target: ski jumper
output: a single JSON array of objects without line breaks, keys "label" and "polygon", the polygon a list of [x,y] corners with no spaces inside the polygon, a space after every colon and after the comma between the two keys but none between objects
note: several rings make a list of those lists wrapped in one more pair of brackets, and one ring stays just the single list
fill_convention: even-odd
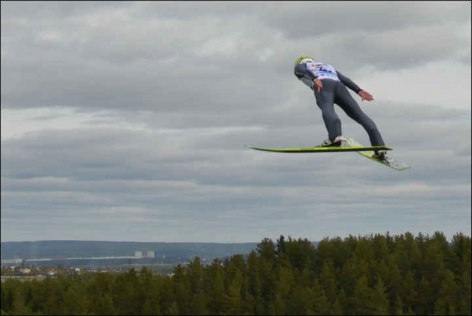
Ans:
[{"label": "ski jumper", "polygon": [[[295,65],[294,73],[297,77],[300,80],[314,91],[317,104],[321,110],[323,119],[328,132],[328,138],[332,141],[338,136],[342,135],[341,121],[334,110],[334,103],[342,108],[348,116],[361,125],[366,131],[369,137],[372,146],[385,146],[384,142],[376,125],[362,110],[358,104],[350,94],[347,89],[348,88],[357,93],[362,90],[350,79],[342,74],[330,65],[317,62],[306,62]],[[317,78],[323,83],[320,93],[316,90],[313,80]]]}]

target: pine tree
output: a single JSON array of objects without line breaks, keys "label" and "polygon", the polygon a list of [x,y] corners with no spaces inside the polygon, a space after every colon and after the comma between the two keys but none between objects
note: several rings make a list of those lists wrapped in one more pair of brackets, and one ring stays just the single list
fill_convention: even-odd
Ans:
[{"label": "pine tree", "polygon": [[256,247],[256,251],[259,256],[263,259],[270,261],[275,262],[276,257],[276,253],[275,246],[271,239],[267,238],[264,238]]},{"label": "pine tree", "polygon": [[354,314],[363,315],[389,315],[389,302],[385,292],[385,288],[383,283],[381,279],[378,280],[374,289],[369,287],[366,276],[361,276],[357,281],[355,289],[351,298],[351,302],[353,309]]},{"label": "pine tree", "polygon": [[277,274],[278,273],[274,290],[274,296],[273,309],[276,314],[282,315],[287,313],[287,304],[289,300],[290,295],[293,288],[295,279],[293,273],[292,267],[282,266],[278,268]]},{"label": "pine tree", "polygon": [[116,280],[113,284],[113,288],[111,289],[112,297],[118,313],[127,315],[130,314],[136,314],[140,313],[142,305],[145,303],[139,299],[139,287],[138,274],[135,269],[130,269],[128,272],[120,274],[116,277]]},{"label": "pine tree", "polygon": [[451,245],[452,252],[455,258],[456,266],[450,268],[455,272],[457,282],[458,292],[459,294],[457,298],[457,313],[460,315],[472,315],[471,306],[472,299],[471,290],[471,238],[460,233],[453,236],[453,239]]},{"label": "pine tree", "polygon": [[233,265],[230,265],[227,270],[226,289],[226,296],[225,309],[228,314],[232,315],[236,315],[241,314],[242,307],[241,292],[242,283],[243,283],[242,279],[242,275],[239,269]]},{"label": "pine tree", "polygon": [[141,311],[141,315],[155,315],[157,314],[152,305],[149,299],[146,299],[143,306],[142,307]]},{"label": "pine tree", "polygon": [[419,283],[418,292],[421,295],[418,295],[416,307],[414,305],[413,309],[417,314],[424,315],[430,315],[434,313],[434,301],[433,290],[431,287],[429,280],[422,276]]},{"label": "pine tree", "polygon": [[320,283],[318,278],[316,278],[314,282],[313,289],[312,288],[313,296],[313,300],[312,304],[313,312],[317,315],[326,315],[330,312],[331,308],[331,304],[328,299],[323,288]]},{"label": "pine tree", "polygon": [[255,251],[251,251],[247,258],[247,268],[248,290],[248,295],[250,295],[252,302],[252,313],[259,315],[264,313],[264,309],[263,300],[261,293],[260,269],[259,264],[260,266],[260,260],[257,255]]},{"label": "pine tree", "polygon": [[15,280],[8,279],[4,282],[1,282],[1,289],[0,293],[1,297],[1,309],[2,313],[8,313],[11,309],[13,304],[14,296],[14,289],[16,286]]},{"label": "pine tree", "polygon": [[160,305],[160,289],[162,276],[159,277],[154,275],[152,271],[149,270],[144,266],[139,273],[138,284],[138,293],[140,302],[143,302],[142,310],[142,314],[153,314],[160,313],[161,310]]},{"label": "pine tree", "polygon": [[177,315],[178,313],[177,303],[175,301],[174,285],[175,281],[174,281],[173,277],[164,277],[160,279],[159,294],[159,304],[162,315]]},{"label": "pine tree", "polygon": [[93,304],[93,314],[98,315],[117,315],[117,312],[115,308],[113,300],[110,294],[106,292],[95,298],[95,302]]},{"label": "pine tree", "polygon": [[457,308],[456,308],[460,294],[457,288],[454,274],[449,270],[447,270],[443,279],[443,282],[439,290],[438,296],[435,303],[435,315],[455,315]]},{"label": "pine tree", "polygon": [[349,311],[351,311],[355,315],[370,315],[371,313],[370,307],[372,298],[372,291],[368,285],[366,276],[360,276],[356,281],[355,287],[352,293],[352,295],[348,296],[348,302],[350,303],[350,307]]},{"label": "pine tree", "polygon": [[192,313],[191,308],[191,300],[192,290],[190,284],[189,279],[184,268],[180,264],[174,268],[173,282],[174,292],[174,297],[177,308],[180,315],[188,315]]},{"label": "pine tree", "polygon": [[347,246],[346,242],[339,237],[330,239],[326,237],[318,243],[317,248],[317,256],[316,258],[317,266],[321,267],[325,260],[331,260],[335,269],[337,270],[343,268],[347,260],[351,257],[352,253],[352,249]]},{"label": "pine tree", "polygon": [[404,307],[403,302],[400,296],[396,297],[395,297],[394,301],[393,312],[392,314],[395,315],[404,315],[404,313],[403,311]]},{"label": "pine tree", "polygon": [[[33,313],[31,307],[26,305],[24,297],[21,292],[17,292],[13,297],[13,301],[12,302],[10,315],[32,315]],[[2,308],[2,314],[3,312],[3,307]],[[2,304],[3,306],[3,301],[2,300]]]},{"label": "pine tree", "polygon": [[417,281],[412,271],[409,270],[406,275],[403,285],[399,291],[399,295],[407,311],[409,309],[416,310],[418,304],[418,300]]},{"label": "pine tree", "polygon": [[386,289],[384,285],[384,283],[380,277],[379,277],[377,281],[373,291],[372,292],[372,304],[371,309],[372,307],[372,313],[375,315],[389,315],[389,299],[386,293]]},{"label": "pine tree", "polygon": [[64,295],[64,300],[62,304],[63,314],[68,315],[85,315],[89,314],[92,306],[91,301],[85,292],[85,286],[80,282],[77,279],[76,282],[71,285],[66,291]]},{"label": "pine tree", "polygon": [[223,263],[220,261],[215,259],[206,269],[204,276],[205,291],[207,294],[207,303],[208,313],[214,315],[219,315],[224,313],[225,307],[225,291]]},{"label": "pine tree", "polygon": [[336,273],[333,266],[332,261],[325,261],[322,267],[321,266],[321,271],[319,277],[319,281],[326,295],[331,304],[334,304],[335,300],[336,300],[338,288],[337,283]]},{"label": "pine tree", "polygon": [[329,315],[344,315],[342,305],[340,301],[339,297],[336,297],[334,302],[333,303],[331,307],[331,311],[330,311]]},{"label": "pine tree", "polygon": [[308,239],[303,239],[293,240],[290,236],[284,247],[284,254],[289,261],[291,266],[296,270],[301,270],[312,267],[316,257],[316,251],[313,245]]},{"label": "pine tree", "polygon": [[204,292],[203,275],[203,271],[204,269],[201,263],[201,259],[197,255],[194,260],[189,263],[186,270],[188,271],[187,276],[189,289],[188,298],[190,300],[189,305],[189,313],[196,315],[201,315],[207,313],[206,303],[206,296]]}]

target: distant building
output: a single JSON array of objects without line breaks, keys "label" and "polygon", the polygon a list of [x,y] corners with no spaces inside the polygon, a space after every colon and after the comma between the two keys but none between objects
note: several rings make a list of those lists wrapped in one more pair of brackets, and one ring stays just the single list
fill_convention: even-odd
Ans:
[{"label": "distant building", "polygon": [[150,258],[155,258],[155,252],[150,250],[148,251],[147,252],[147,257]]},{"label": "distant building", "polygon": [[135,251],[134,256],[136,258],[142,258],[143,256],[141,251]]}]

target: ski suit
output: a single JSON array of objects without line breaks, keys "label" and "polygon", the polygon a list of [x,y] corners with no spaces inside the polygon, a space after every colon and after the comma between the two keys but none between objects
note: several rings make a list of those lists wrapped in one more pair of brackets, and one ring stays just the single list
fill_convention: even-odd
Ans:
[{"label": "ski suit", "polygon": [[[305,62],[296,65],[294,71],[295,76],[314,91],[317,104],[321,110],[323,119],[328,132],[328,137],[332,142],[337,136],[342,135],[341,121],[334,110],[334,103],[342,108],[348,116],[358,123],[363,126],[369,136],[370,141],[372,146],[385,146],[384,142],[376,125],[362,110],[358,104],[350,94],[347,89],[348,88],[357,93],[362,90],[350,79],[339,72],[331,65],[318,62]],[[314,85],[313,79],[318,79],[324,84],[319,93]]]}]

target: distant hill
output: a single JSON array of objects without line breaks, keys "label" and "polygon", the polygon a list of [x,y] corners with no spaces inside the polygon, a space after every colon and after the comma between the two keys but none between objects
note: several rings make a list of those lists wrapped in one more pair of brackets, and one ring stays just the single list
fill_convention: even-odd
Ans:
[{"label": "distant hill", "polygon": [[1,259],[14,259],[18,258],[25,259],[48,258],[76,258],[80,257],[133,256],[136,251],[140,251],[144,256],[149,251],[153,251],[156,257],[192,258],[197,256],[211,260],[215,258],[222,258],[238,254],[247,254],[252,250],[256,248],[257,243],[177,243],[151,242],[121,242],[99,241],[59,241],[10,242],[1,242]]}]

